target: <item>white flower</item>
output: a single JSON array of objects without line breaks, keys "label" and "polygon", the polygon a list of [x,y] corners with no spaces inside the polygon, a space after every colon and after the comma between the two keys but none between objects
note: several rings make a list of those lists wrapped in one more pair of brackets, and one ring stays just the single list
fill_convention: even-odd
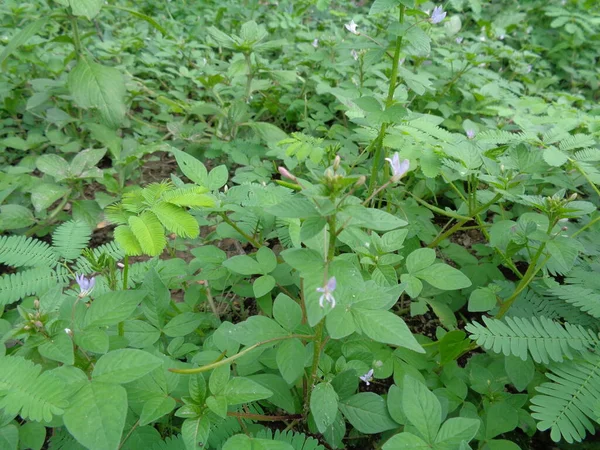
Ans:
[{"label": "white flower", "polygon": [[357,35],[361,34],[357,31],[357,24],[353,21],[355,20],[351,20],[350,22],[344,25],[347,30],[352,33],[356,35]]},{"label": "white flower", "polygon": [[455,40],[457,44],[461,44],[462,43],[464,38],[459,36],[459,38],[458,36]]},{"label": "white flower", "polygon": [[398,152],[395,152],[392,158],[385,158],[390,163],[392,170],[392,182],[396,182],[400,180],[409,169],[410,163],[408,159],[406,159],[401,162],[400,161]]},{"label": "white flower", "polygon": [[319,44],[319,40],[316,38],[315,38],[312,43],[312,45],[314,48],[318,48]]},{"label": "white flower", "polygon": [[320,287],[315,290],[323,294],[319,297],[319,304],[321,308],[324,308],[324,301],[328,302],[331,306],[331,308],[334,308],[336,304],[336,301],[332,294],[336,288],[336,280],[335,275],[329,279],[324,287]]},{"label": "white flower", "polygon": [[352,56],[354,60],[358,60],[359,56],[355,49],[351,50],[351,56]]},{"label": "white flower", "polygon": [[447,13],[443,11],[443,7],[442,6],[438,6],[433,9],[433,10],[430,17],[430,20],[432,24],[436,24],[441,22],[446,16]]},{"label": "white flower", "polygon": [[373,376],[374,370],[372,369],[370,369],[367,373],[359,377],[362,381],[366,383],[367,386],[369,386],[371,381],[373,380]]},{"label": "white flower", "polygon": [[71,329],[67,328],[66,329],[65,327],[64,332],[67,334],[72,337],[73,335],[73,333]]},{"label": "white flower", "polygon": [[525,73],[527,73],[527,74],[531,72],[532,70],[532,66],[530,63],[526,68]]}]

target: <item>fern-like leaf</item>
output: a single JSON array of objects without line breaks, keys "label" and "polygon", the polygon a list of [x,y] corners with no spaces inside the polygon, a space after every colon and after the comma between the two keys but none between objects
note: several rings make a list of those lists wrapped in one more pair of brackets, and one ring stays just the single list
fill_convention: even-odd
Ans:
[{"label": "fern-like leaf", "polygon": [[49,288],[53,286],[66,284],[68,280],[68,274],[62,267],[55,270],[47,268],[34,268],[11,274],[0,277],[0,306],[6,305],[15,302],[24,297],[29,295],[42,293]]},{"label": "fern-like leaf", "polygon": [[164,193],[160,199],[164,201],[178,206],[195,207],[210,207],[214,206],[214,199],[210,196],[205,194],[208,190],[207,188],[196,186],[191,186],[172,190]]},{"label": "fern-like leaf", "polygon": [[43,367],[21,357],[11,356],[1,356],[0,361],[0,408],[7,416],[19,414],[22,418],[37,421],[51,421],[54,416],[63,414],[65,409],[68,405],[67,399],[71,392],[64,388],[64,380],[54,375],[51,370],[40,374]]},{"label": "fern-like leaf", "polygon": [[593,354],[586,354],[585,358],[553,366],[546,376],[553,381],[541,385],[536,388],[540,395],[533,396],[531,409],[533,412],[532,416],[539,422],[537,426],[540,431],[551,429],[551,438],[557,442],[562,438],[569,443],[582,440],[587,432],[594,433],[595,427],[590,419],[595,420],[596,416],[594,412],[597,403],[600,398],[600,356]]},{"label": "fern-like leaf", "polygon": [[572,350],[582,351],[595,346],[598,342],[598,337],[582,327],[566,323],[562,325],[544,317],[527,319],[517,317],[500,320],[483,317],[484,326],[476,322],[467,325],[466,329],[470,334],[470,338],[486,349],[508,356],[512,354],[526,361],[528,352],[536,362],[547,364],[552,360],[562,362],[564,356],[572,360],[573,356]]},{"label": "fern-like leaf", "polygon": [[147,211],[138,216],[134,216],[129,219],[129,225],[134,235],[137,239],[143,252],[150,256],[156,256],[160,255],[166,246],[166,242],[164,234],[164,230],[160,222],[154,213]]},{"label": "fern-like leaf", "polygon": [[558,285],[549,290],[550,294],[557,297],[566,302],[575,306],[590,315],[596,318],[600,318],[600,292],[588,288],[583,286],[573,285]]},{"label": "fern-like leaf", "polygon": [[156,204],[152,207],[152,211],[166,229],[182,237],[196,238],[199,234],[199,225],[195,218],[181,207],[170,203],[161,202]]},{"label": "fern-like leaf", "polygon": [[181,435],[178,435],[174,437],[168,437],[163,441],[152,446],[152,450],[186,450],[185,443]]},{"label": "fern-like leaf", "polygon": [[0,238],[0,263],[6,264],[15,267],[34,267],[38,266],[53,267],[57,262],[58,256],[48,244],[39,240],[23,236],[4,236]]},{"label": "fern-like leaf", "polygon": [[54,232],[52,236],[53,246],[56,252],[62,257],[67,260],[73,260],[80,256],[82,250],[87,247],[91,236],[91,230],[88,225],[81,221],[69,221],[60,225]]},{"label": "fern-like leaf", "polygon": [[138,256],[143,254],[142,248],[139,242],[131,229],[128,225],[121,225],[116,227],[114,231],[114,238],[115,240],[123,250],[126,255],[133,256]]},{"label": "fern-like leaf", "polygon": [[309,437],[302,433],[297,433],[290,430],[286,432],[281,432],[281,430],[277,430],[273,433],[272,429],[266,428],[256,433],[255,437],[288,443],[296,450],[325,450],[325,447],[319,443],[316,439]]}]

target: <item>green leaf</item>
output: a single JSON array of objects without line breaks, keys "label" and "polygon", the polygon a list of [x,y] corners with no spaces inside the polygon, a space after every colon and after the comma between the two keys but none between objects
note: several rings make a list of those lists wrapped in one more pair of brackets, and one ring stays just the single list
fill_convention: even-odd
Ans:
[{"label": "green leaf", "polygon": [[91,20],[99,13],[105,1],[99,0],[69,0],[69,1],[73,14],[77,16],[84,16]]},{"label": "green leaf", "polygon": [[166,241],[163,228],[156,216],[156,215],[149,211],[146,211],[139,216],[133,216],[129,218],[129,225],[143,252],[151,256],[157,256],[161,254],[166,245]]},{"label": "green leaf", "polygon": [[197,185],[203,186],[207,186],[208,182],[208,173],[206,168],[202,162],[182,151],[171,147],[169,151],[173,153],[180,168],[184,175]]},{"label": "green leaf", "polygon": [[112,326],[129,318],[146,295],[145,291],[117,291],[107,293],[97,297],[92,303],[86,313],[85,320],[85,327],[98,326]]},{"label": "green leaf", "polygon": [[183,208],[170,203],[160,202],[152,207],[152,211],[166,229],[174,233],[179,236],[187,238],[196,238],[199,234],[199,224],[197,220]]},{"label": "green leaf", "polygon": [[453,450],[459,447],[462,441],[467,442],[467,443],[473,439],[479,428],[480,424],[480,420],[476,419],[460,417],[457,417],[446,420],[439,431],[435,441],[435,449],[444,450]]},{"label": "green leaf", "polygon": [[471,280],[459,270],[443,263],[438,263],[430,266],[417,272],[412,274],[413,275],[427,282],[438,289],[445,290],[454,290],[466,288],[471,286]]},{"label": "green leaf", "polygon": [[275,205],[266,208],[265,211],[269,214],[282,218],[299,218],[301,219],[313,217],[320,217],[319,213],[312,202],[307,198],[297,195]]},{"label": "green leaf", "polygon": [[303,374],[305,357],[305,348],[299,339],[291,339],[282,341],[277,349],[276,358],[276,364],[284,380],[291,385]]},{"label": "green leaf", "polygon": [[64,423],[69,432],[84,446],[96,450],[116,450],[119,446],[127,412],[127,393],[121,385],[92,381],[79,390],[71,401],[71,406],[65,413],[63,417]]},{"label": "green leaf", "polygon": [[222,448],[222,450],[294,450],[293,446],[287,442],[268,439],[251,438],[243,434],[239,434],[229,438]]},{"label": "green leaf", "polygon": [[225,397],[221,395],[216,395],[214,396],[209,396],[206,400],[206,404],[210,410],[218,416],[223,418],[227,418],[227,401]]},{"label": "green leaf", "polygon": [[258,136],[262,139],[269,145],[276,145],[281,141],[288,138],[288,135],[282,130],[276,126],[270,123],[264,122],[250,122],[245,124],[254,130]]},{"label": "green leaf", "polygon": [[358,205],[353,205],[348,207],[347,207],[339,214],[342,223],[346,223],[347,219],[350,222],[345,226],[356,226],[379,231],[389,231],[407,225],[406,221],[395,216],[380,209],[368,208]]},{"label": "green leaf", "polygon": [[[82,56],[69,75],[68,84],[74,100],[80,107],[98,109],[105,124],[113,128],[119,128],[124,118],[127,110],[124,100],[126,90],[122,75],[117,69],[105,66],[88,60]],[[81,0],[84,2],[92,0]],[[96,2],[101,0],[93,0]]]},{"label": "green leaf", "polygon": [[524,361],[519,357],[510,355],[505,357],[505,369],[510,381],[515,387],[520,392],[526,389],[528,384],[532,381],[535,373],[535,367],[532,360],[529,358]]},{"label": "green leaf", "polygon": [[47,340],[42,344],[38,348],[40,355],[51,360],[60,362],[67,365],[74,365],[74,355],[73,342],[70,337],[62,329],[58,334]]},{"label": "green leaf", "polygon": [[312,238],[321,232],[327,223],[326,219],[322,217],[311,217],[303,221],[300,234],[300,239],[304,242]]},{"label": "green leaf", "polygon": [[253,291],[256,298],[261,297],[269,293],[275,286],[276,282],[274,277],[270,275],[263,275],[255,280],[253,284]]},{"label": "green leaf", "polygon": [[[28,422],[19,427],[19,449],[36,450],[40,450],[44,444],[46,439],[46,429],[44,425],[34,422]],[[4,448],[1,444],[1,437],[0,440],[0,448]]]},{"label": "green leaf", "polygon": [[70,176],[68,171],[69,165],[65,159],[58,155],[52,154],[45,154],[36,159],[36,166],[40,171],[53,177],[56,181],[60,181]]},{"label": "green leaf", "polygon": [[5,46],[3,50],[0,54],[0,66],[3,64],[7,57],[15,51],[19,47],[24,44],[41,30],[45,25],[50,17],[42,17],[23,28],[16,34],[12,38],[9,43]]},{"label": "green leaf", "polygon": [[484,450],[522,450],[518,445],[511,441],[505,440],[491,440],[493,441],[488,441]]},{"label": "green leaf", "polygon": [[279,294],[276,298],[273,307],[273,316],[277,322],[287,330],[293,332],[301,322],[302,318],[302,310],[299,304],[286,295],[284,294]]},{"label": "green leaf", "polygon": [[320,383],[313,388],[310,400],[310,410],[312,414],[319,432],[323,433],[328,427],[334,423],[337,414],[338,406],[338,396],[333,387],[330,383]]},{"label": "green leaf", "polygon": [[189,418],[185,420],[182,426],[182,436],[187,450],[195,450],[206,446],[210,432],[210,420],[208,416],[205,416],[193,419]]},{"label": "green leaf", "polygon": [[491,439],[501,434],[514,430],[518,425],[518,411],[506,401],[500,401],[502,402],[492,404],[486,411],[485,420],[485,435],[486,439]]},{"label": "green leaf", "polygon": [[0,448],[8,450],[17,450],[19,442],[19,430],[14,424],[9,424],[4,426],[0,427]]},{"label": "green leaf", "polygon": [[263,373],[261,374],[253,375],[247,377],[273,392],[273,394],[267,401],[291,414],[297,413],[295,397],[293,396],[289,386],[280,376],[268,373]]},{"label": "green leaf", "polygon": [[230,365],[226,364],[218,367],[213,370],[210,376],[209,381],[209,389],[212,394],[217,394],[222,392],[227,384],[230,378],[231,372]]},{"label": "green leaf", "polygon": [[149,424],[170,413],[176,407],[176,403],[174,399],[170,397],[154,397],[144,403],[140,417],[140,421],[139,425],[141,426]]},{"label": "green leaf", "polygon": [[115,240],[127,255],[132,256],[138,256],[143,254],[143,252],[140,244],[130,227],[127,225],[120,225],[115,228],[113,235]]},{"label": "green leaf", "polygon": [[382,449],[383,450],[421,450],[430,449],[433,448],[419,437],[412,434],[408,432],[402,432],[394,436],[386,442]]},{"label": "green leaf", "polygon": [[111,351],[99,358],[95,365],[92,375],[93,380],[98,382],[113,383],[117,383],[121,384],[130,382],[140,378],[158,367],[162,364],[162,360],[148,352],[136,349],[121,349]]},{"label": "green leaf", "polygon": [[0,230],[9,230],[25,228],[33,224],[35,220],[31,211],[27,208],[23,206],[14,204],[7,204],[5,205],[0,205]]},{"label": "green leaf", "polygon": [[324,261],[323,256],[316,251],[311,249],[300,248],[296,249],[287,249],[280,254],[288,265],[302,273],[303,272],[317,271],[321,270],[324,265]]},{"label": "green leaf", "polygon": [[383,343],[401,346],[412,350],[419,353],[425,353],[425,351],[416,340],[406,324],[400,317],[388,311],[376,310],[372,310],[361,308],[354,308],[352,311],[353,317],[356,324],[362,332],[375,341]]},{"label": "green leaf", "polygon": [[409,273],[413,274],[430,266],[435,262],[436,256],[435,250],[428,248],[421,248],[414,251],[409,254],[406,260],[406,265]]},{"label": "green leaf", "polygon": [[128,342],[130,347],[143,348],[153,345],[160,337],[160,331],[149,323],[142,320],[132,320],[124,322],[124,335]]},{"label": "green leaf", "polygon": [[170,337],[174,337],[185,336],[193,332],[199,327],[203,320],[203,316],[198,313],[186,312],[177,315],[167,323],[163,329],[164,334]]},{"label": "green leaf", "polygon": [[404,379],[402,402],[403,410],[408,420],[417,430],[425,441],[431,444],[434,442],[442,421],[442,406],[436,396],[423,384],[412,377],[407,375]]},{"label": "green leaf", "polygon": [[236,255],[223,262],[222,265],[233,272],[245,275],[261,274],[263,271],[259,263],[248,255]]},{"label": "green leaf", "polygon": [[224,186],[228,182],[229,173],[228,169],[226,165],[219,165],[210,171],[208,175],[207,184],[208,189],[212,191],[217,190]]},{"label": "green leaf", "polygon": [[489,311],[494,308],[497,304],[497,300],[495,292],[488,288],[480,288],[473,291],[469,297],[468,310],[470,312],[485,312]]},{"label": "green leaf", "polygon": [[547,164],[554,167],[558,167],[562,165],[568,161],[568,156],[563,152],[557,148],[553,146],[548,146],[550,147],[545,148],[543,152],[543,158]]},{"label": "green leaf", "polygon": [[269,273],[276,269],[277,265],[277,258],[274,252],[270,248],[263,246],[257,251],[256,255],[256,259],[261,268],[263,272],[261,273]]},{"label": "green leaf", "polygon": [[390,418],[384,399],[375,393],[367,392],[362,392],[339,402],[339,408],[348,421],[361,433],[370,434],[378,433],[392,429],[398,428],[398,424]]},{"label": "green leaf", "polygon": [[229,405],[234,405],[251,402],[268,398],[273,395],[273,392],[261,385],[247,378],[239,377],[233,377],[227,384],[223,392],[224,395]]},{"label": "green leaf", "polygon": [[96,328],[88,328],[83,332],[75,334],[75,343],[84,350],[89,352],[103,354],[107,352],[109,348],[109,337],[104,329]]}]

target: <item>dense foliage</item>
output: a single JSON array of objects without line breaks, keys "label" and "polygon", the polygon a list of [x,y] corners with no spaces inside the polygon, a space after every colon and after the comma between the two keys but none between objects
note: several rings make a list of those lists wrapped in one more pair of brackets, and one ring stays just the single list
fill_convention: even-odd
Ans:
[{"label": "dense foliage", "polygon": [[336,0],[142,0],[4,0],[0,8],[0,449],[184,450],[457,449],[504,450],[588,446],[600,421],[600,188],[600,8],[596,0],[449,0],[442,4],[421,0],[340,1]]}]

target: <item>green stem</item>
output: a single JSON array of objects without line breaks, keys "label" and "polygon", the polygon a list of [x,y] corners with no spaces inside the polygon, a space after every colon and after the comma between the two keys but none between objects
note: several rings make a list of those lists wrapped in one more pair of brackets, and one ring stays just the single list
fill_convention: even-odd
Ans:
[{"label": "green stem", "polygon": [[410,195],[420,204],[424,206],[434,212],[441,215],[459,220],[464,220],[468,221],[471,220],[471,217],[464,216],[450,211],[444,210],[428,203],[412,193],[407,191],[406,192]]},{"label": "green stem", "polygon": [[246,61],[247,67],[248,72],[246,85],[245,96],[246,100],[249,100],[251,92],[251,87],[253,76],[252,68],[251,55],[250,53],[245,53],[244,56]]},{"label": "green stem", "polygon": [[187,369],[169,369],[170,372],[182,374],[193,374],[205,372],[212,370],[223,365],[228,364],[245,355],[259,347],[270,343],[293,338],[299,339],[310,340],[314,339],[314,336],[308,335],[296,335],[294,334],[270,339],[268,340],[259,342],[228,358],[200,367]]},{"label": "green stem", "polygon": [[128,282],[129,262],[129,255],[125,255],[124,258],[123,280],[123,290],[127,290],[128,288]]},{"label": "green stem", "polygon": [[600,197],[600,190],[596,187],[595,183],[591,180],[585,171],[581,168],[579,164],[575,163],[574,162],[575,167],[586,180],[599,197]]},{"label": "green stem", "polygon": [[282,421],[300,419],[303,417],[298,414],[287,415],[273,416],[258,414],[233,412],[229,412],[226,414],[230,417],[236,417],[250,420],[263,421]]},{"label": "green stem", "polygon": [[226,223],[232,227],[257,249],[261,247],[263,246],[251,236],[249,235],[244,231],[228,217],[225,213],[221,213],[220,215],[224,221]]},{"label": "green stem", "polygon": [[[377,175],[381,164],[383,160],[382,149],[383,151],[383,142],[387,128],[387,123],[382,123],[379,133],[374,143],[375,147],[375,151],[370,181],[369,184],[369,191],[370,195],[374,191],[377,180]],[[390,77],[386,102],[386,109],[393,105],[395,92],[397,85],[398,71],[400,56],[402,45],[402,36],[398,36],[396,39],[394,55],[392,65],[392,71]],[[399,23],[404,24],[404,16],[405,6],[401,4],[399,14]]]},{"label": "green stem", "polygon": [[77,53],[78,60],[81,56],[82,52],[82,48],[80,36],[77,22],[77,18],[75,16],[71,16],[70,19],[72,25],[73,31],[73,41],[76,53]]},{"label": "green stem", "polygon": [[467,222],[471,220],[480,213],[485,210],[503,196],[498,193],[493,199],[475,210],[473,213],[472,217],[461,220],[455,224],[455,225],[432,241],[428,246],[428,248],[433,248],[437,246],[441,242],[451,235],[457,231]]},{"label": "green stem", "polygon": [[63,209],[69,200],[72,189],[69,190],[63,197],[59,204],[42,223],[40,223],[28,230],[25,234],[26,237],[32,236],[40,229],[50,224],[53,220]]},{"label": "green stem", "polygon": [[600,220],[600,216],[598,216],[580,229],[571,235],[570,237],[573,238],[575,237],[585,230],[589,228],[593,225]]}]

